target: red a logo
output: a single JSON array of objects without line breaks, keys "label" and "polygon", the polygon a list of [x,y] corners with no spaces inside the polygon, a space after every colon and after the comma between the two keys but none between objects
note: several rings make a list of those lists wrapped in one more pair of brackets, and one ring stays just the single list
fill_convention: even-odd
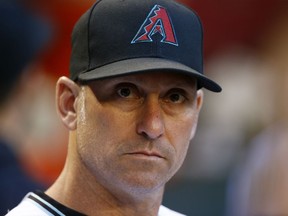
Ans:
[{"label": "red a logo", "polygon": [[170,18],[166,9],[163,7],[159,5],[155,5],[148,15],[146,19],[138,31],[136,35],[132,41],[131,44],[142,42],[153,42],[152,36],[158,33],[162,36],[162,38],[161,42],[166,43],[173,45],[178,46],[178,44],[173,26]]}]

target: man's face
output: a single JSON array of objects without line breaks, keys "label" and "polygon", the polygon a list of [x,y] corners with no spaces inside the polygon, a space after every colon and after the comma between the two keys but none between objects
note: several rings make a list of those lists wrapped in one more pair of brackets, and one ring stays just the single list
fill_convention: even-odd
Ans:
[{"label": "man's face", "polygon": [[86,85],[82,86],[77,104],[78,119],[77,126],[77,150],[82,162],[92,175],[105,187],[114,190],[121,190],[133,192],[148,192],[152,190],[163,189],[165,183],[172,177],[182,164],[189,145],[189,141],[193,138],[197,124],[198,115],[202,104],[202,90],[196,91],[196,80],[182,74],[170,73],[145,73],[93,81]]}]

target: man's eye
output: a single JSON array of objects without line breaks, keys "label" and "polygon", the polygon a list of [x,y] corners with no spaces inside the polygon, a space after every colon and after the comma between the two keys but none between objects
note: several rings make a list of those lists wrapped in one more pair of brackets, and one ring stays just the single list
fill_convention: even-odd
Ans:
[{"label": "man's eye", "polygon": [[131,88],[127,87],[122,88],[118,89],[117,94],[118,92],[118,95],[124,98],[132,97],[131,96],[132,92]]},{"label": "man's eye", "polygon": [[185,101],[185,97],[181,94],[179,93],[170,93],[168,97],[170,102],[177,103],[181,103]]}]

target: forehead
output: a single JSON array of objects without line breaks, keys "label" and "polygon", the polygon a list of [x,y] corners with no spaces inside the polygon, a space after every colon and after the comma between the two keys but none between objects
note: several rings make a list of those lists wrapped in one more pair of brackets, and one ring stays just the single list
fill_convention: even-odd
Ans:
[{"label": "forehead", "polygon": [[103,79],[92,81],[91,85],[94,82],[98,84],[105,83],[109,83],[114,84],[112,83],[127,82],[131,82],[137,84],[138,84],[144,87],[147,86],[155,86],[153,87],[162,86],[180,86],[192,88],[194,89],[196,86],[196,78],[187,75],[182,73],[172,72],[147,72],[143,73],[139,73],[124,75],[123,76],[111,77]]}]

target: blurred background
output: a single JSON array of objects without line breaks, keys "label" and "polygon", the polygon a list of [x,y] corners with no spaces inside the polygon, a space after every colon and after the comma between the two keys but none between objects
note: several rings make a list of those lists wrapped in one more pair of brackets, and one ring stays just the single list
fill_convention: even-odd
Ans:
[{"label": "blurred background", "polygon": [[[205,90],[205,99],[196,136],[192,142],[183,166],[172,181],[167,185],[164,204],[187,215],[204,216],[269,216],[288,215],[288,148],[288,102],[287,98],[288,84],[288,0],[179,0],[195,10],[201,18],[204,26],[204,66],[206,74],[217,81],[223,88],[223,93],[215,94]],[[8,0],[9,4],[16,4],[19,10],[14,10],[15,15],[21,13],[23,17],[32,16],[38,23],[30,34],[34,35],[42,29],[41,44],[37,44],[38,50],[33,50],[30,58],[17,69],[17,82],[15,88],[0,108],[0,132],[1,138],[12,152],[21,172],[39,188],[46,188],[53,182],[62,169],[66,155],[67,133],[56,114],[54,100],[54,87],[58,76],[69,74],[70,43],[71,31],[78,18],[93,4],[94,0]],[[7,36],[7,40],[21,40],[21,44],[29,42],[23,40],[24,18],[18,17],[14,23],[8,25],[10,18],[1,13],[1,33],[7,33],[6,28],[13,26],[21,29],[10,34],[18,37]],[[12,179],[20,179],[16,177],[8,177],[10,160],[3,160],[7,154],[1,153],[0,179],[8,178],[6,185],[22,185],[20,181],[13,184]],[[25,188],[21,195],[14,195],[6,191],[4,199],[8,196],[16,203],[31,189]],[[14,46],[15,52],[26,51],[13,62],[23,58],[31,47]],[[0,207],[0,211],[14,206],[12,202]],[[7,62],[2,57],[7,56],[5,52],[1,55],[1,65]],[[0,6],[5,9],[5,0],[1,0]],[[1,74],[10,70],[1,68]],[[2,38],[1,46],[7,45]],[[2,78],[1,83],[7,83],[6,79]]]}]

